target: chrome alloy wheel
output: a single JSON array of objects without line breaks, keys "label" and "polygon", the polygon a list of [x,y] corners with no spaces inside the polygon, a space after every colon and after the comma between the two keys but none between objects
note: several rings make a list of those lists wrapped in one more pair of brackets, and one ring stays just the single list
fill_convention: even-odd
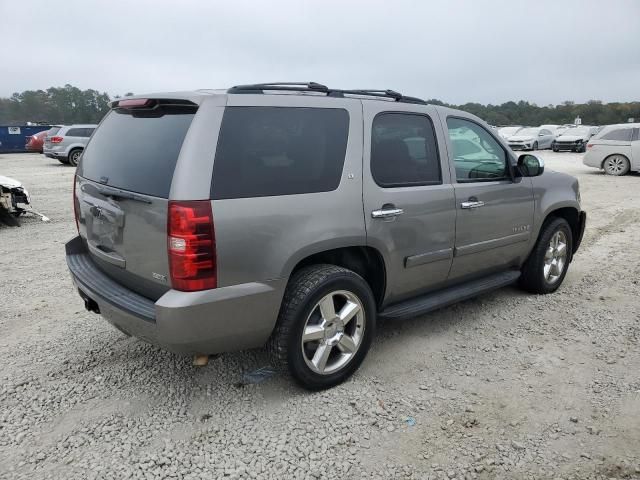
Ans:
[{"label": "chrome alloy wheel", "polygon": [[316,373],[326,375],[336,372],[349,363],[356,354],[363,339],[366,320],[363,306],[358,297],[349,291],[339,290],[330,293],[323,297],[314,307],[306,320],[302,335],[301,346],[304,360],[309,368]]},{"label": "chrome alloy wheel", "polygon": [[543,268],[545,280],[550,284],[554,284],[561,276],[567,261],[567,251],[568,243],[566,235],[562,230],[558,230],[554,234],[551,239],[544,258],[544,266]]},{"label": "chrome alloy wheel", "polygon": [[604,168],[607,173],[611,175],[619,175],[626,170],[627,159],[619,155],[613,155],[607,159],[604,163]]}]

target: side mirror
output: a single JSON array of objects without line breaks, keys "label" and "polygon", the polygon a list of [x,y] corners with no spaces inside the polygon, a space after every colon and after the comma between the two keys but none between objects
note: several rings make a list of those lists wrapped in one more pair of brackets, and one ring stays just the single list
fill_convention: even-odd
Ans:
[{"label": "side mirror", "polygon": [[518,158],[517,165],[523,177],[533,177],[542,175],[544,171],[544,161],[540,158],[534,155],[528,154],[523,154]]},{"label": "side mirror", "polygon": [[543,133],[539,133],[539,137],[542,137],[546,135]]}]

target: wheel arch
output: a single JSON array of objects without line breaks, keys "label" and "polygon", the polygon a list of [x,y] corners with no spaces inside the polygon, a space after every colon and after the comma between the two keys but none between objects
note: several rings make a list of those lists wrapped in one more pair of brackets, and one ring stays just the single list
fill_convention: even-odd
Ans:
[{"label": "wheel arch", "polygon": [[545,225],[555,218],[564,218],[570,226],[573,240],[570,261],[577,250],[581,242],[584,229],[584,225],[585,217],[584,212],[579,211],[576,207],[569,206],[555,208],[547,213],[542,224],[538,236],[543,230]]},{"label": "wheel arch", "polygon": [[372,291],[378,307],[382,304],[386,289],[386,268],[383,256],[378,250],[371,246],[359,245],[352,245],[313,252],[299,259],[291,269],[290,275],[301,268],[312,265],[319,264],[329,264],[339,266],[353,271],[362,277],[370,287]]},{"label": "wheel arch", "polygon": [[605,161],[611,157],[616,156],[620,156],[625,158],[631,167],[631,161],[627,154],[616,152],[616,153],[612,153],[605,156],[602,160],[600,166],[601,169],[604,169],[604,165]]}]

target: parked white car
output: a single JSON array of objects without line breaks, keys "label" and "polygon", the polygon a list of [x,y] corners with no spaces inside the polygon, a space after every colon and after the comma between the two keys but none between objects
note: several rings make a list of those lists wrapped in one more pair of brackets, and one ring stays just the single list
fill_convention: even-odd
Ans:
[{"label": "parked white car", "polygon": [[549,124],[544,124],[546,125],[542,125],[538,128],[550,130],[554,135],[555,137],[559,136],[561,132],[558,130],[560,127],[559,125]]},{"label": "parked white car", "polygon": [[509,137],[507,142],[512,150],[536,150],[540,149],[551,148],[555,135],[550,130],[539,127],[528,127],[520,130],[516,134]]},{"label": "parked white car", "polygon": [[624,175],[631,171],[640,172],[640,123],[629,123],[627,124],[610,125],[605,127],[589,141],[583,161],[584,165],[605,170],[606,174],[619,176]]},{"label": "parked white car", "polygon": [[520,126],[508,126],[506,127],[502,127],[498,129],[498,133],[503,139],[508,140],[508,138],[515,134],[524,127]]}]

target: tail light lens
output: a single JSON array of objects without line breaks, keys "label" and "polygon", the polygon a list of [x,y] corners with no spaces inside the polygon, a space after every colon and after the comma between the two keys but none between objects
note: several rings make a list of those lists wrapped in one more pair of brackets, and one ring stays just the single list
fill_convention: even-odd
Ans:
[{"label": "tail light lens", "polygon": [[74,216],[77,229],[77,230],[79,234],[79,203],[78,198],[76,193],[77,175],[74,175],[73,184],[73,198]]},{"label": "tail light lens", "polygon": [[50,138],[51,143],[61,143],[63,141],[63,137],[59,136],[54,136]]},{"label": "tail light lens", "polygon": [[593,144],[587,144],[587,148],[592,148],[593,146]]},{"label": "tail light lens", "polygon": [[216,288],[217,284],[216,259],[216,252],[211,203],[208,199],[200,201],[170,201],[168,217],[168,250],[171,284],[174,289],[184,291],[196,291]]}]

